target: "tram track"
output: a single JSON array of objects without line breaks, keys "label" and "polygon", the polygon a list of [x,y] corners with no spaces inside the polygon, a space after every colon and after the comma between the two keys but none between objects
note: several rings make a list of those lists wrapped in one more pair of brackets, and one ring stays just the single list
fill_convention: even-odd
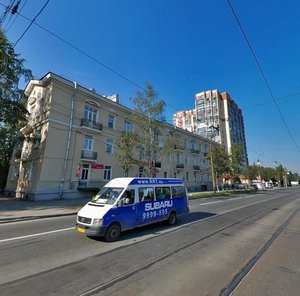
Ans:
[{"label": "tram track", "polygon": [[231,295],[242,281],[258,262],[268,250],[279,236],[287,227],[292,221],[295,217],[300,209],[300,207],[298,207],[282,224],[278,227],[271,237],[261,249],[257,253],[244,267],[234,278],[227,288],[226,286],[226,288],[222,291],[221,290],[220,296],[227,296]]},{"label": "tram track", "polygon": [[[181,246],[181,247],[175,249],[168,253],[156,258],[156,259],[139,266],[133,269],[106,282],[100,284],[77,295],[80,296],[88,296],[100,292],[109,288],[118,282],[126,279],[136,274],[141,271],[149,268],[155,264],[166,259],[171,256],[183,250],[203,241],[204,240],[214,236],[230,228],[246,221],[266,211],[266,210],[261,210],[243,219],[221,228],[205,236]],[[220,215],[225,215],[224,213]]]},{"label": "tram track", "polygon": [[[275,209],[267,207],[254,212],[240,219],[236,219],[231,223],[219,228],[208,234],[177,247],[155,258],[136,266],[125,272],[124,271],[100,283],[89,289],[83,289],[84,291],[77,294],[78,295],[92,295],[108,289],[117,283],[125,280],[140,272],[148,269],[152,266],[166,259],[179,252],[205,240],[221,233],[225,230],[229,229],[248,220],[261,216],[266,215]],[[129,248],[134,245],[143,244],[145,240],[143,241],[135,242],[130,245],[119,247],[101,254],[96,255],[51,269],[9,282],[0,285],[0,289],[5,287],[7,288],[12,285],[17,285],[29,280],[33,280],[51,273],[53,272],[78,266],[79,269],[80,264],[88,260],[94,260],[109,253],[118,252],[120,249]],[[286,220],[274,233],[266,245],[269,243],[268,248],[271,244],[270,241],[273,243],[283,230],[284,224],[289,225]],[[240,208],[208,218],[211,220],[220,217],[225,216],[241,210],[256,205],[246,205],[245,208]],[[147,239],[146,241],[156,238],[162,235],[166,235],[173,232],[167,232]],[[182,227],[174,230],[175,231],[190,226],[188,225],[183,225]],[[234,279],[242,278],[242,273],[241,273]],[[224,293],[234,284],[232,283],[223,293]],[[297,209],[290,217],[296,214]],[[204,222],[201,219],[198,223]],[[229,294],[221,294],[224,295],[231,295]],[[195,222],[192,223],[194,226]]]}]

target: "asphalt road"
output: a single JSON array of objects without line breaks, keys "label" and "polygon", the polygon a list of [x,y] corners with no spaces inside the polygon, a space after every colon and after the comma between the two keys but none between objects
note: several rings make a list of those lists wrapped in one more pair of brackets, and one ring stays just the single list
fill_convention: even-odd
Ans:
[{"label": "asphalt road", "polygon": [[299,295],[300,263],[299,253],[300,241],[299,227],[300,223],[300,189],[299,189],[275,190],[231,197],[217,197],[194,200],[190,202],[190,214],[182,218],[175,227],[169,227],[162,223],[123,233],[119,242],[108,243],[101,239],[91,239],[74,231],[75,216],[0,224],[0,295],[187,295],[275,295]]}]

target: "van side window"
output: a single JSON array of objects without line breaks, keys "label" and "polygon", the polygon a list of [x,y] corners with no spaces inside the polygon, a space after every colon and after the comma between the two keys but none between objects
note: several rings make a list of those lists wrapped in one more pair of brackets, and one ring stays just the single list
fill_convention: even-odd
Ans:
[{"label": "van side window", "polygon": [[163,200],[170,199],[171,198],[170,189],[169,187],[156,187],[155,190],[156,196],[156,200],[161,201],[159,200]]},{"label": "van side window", "polygon": [[154,201],[154,191],[153,187],[139,187],[138,189],[139,197],[139,201],[141,202],[145,202]]},{"label": "van side window", "polygon": [[172,198],[182,197],[186,197],[186,192],[185,187],[181,186],[176,186],[172,187]]},{"label": "van side window", "polygon": [[127,189],[123,194],[122,198],[123,200],[123,204],[128,205],[134,204],[135,200],[135,189]]}]

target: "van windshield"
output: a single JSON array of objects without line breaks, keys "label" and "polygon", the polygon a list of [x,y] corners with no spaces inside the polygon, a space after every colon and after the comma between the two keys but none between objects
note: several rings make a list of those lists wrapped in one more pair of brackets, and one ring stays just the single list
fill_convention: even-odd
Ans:
[{"label": "van windshield", "polygon": [[113,188],[105,187],[101,189],[100,192],[95,195],[92,200],[94,202],[104,204],[113,204],[116,200],[124,188]]}]

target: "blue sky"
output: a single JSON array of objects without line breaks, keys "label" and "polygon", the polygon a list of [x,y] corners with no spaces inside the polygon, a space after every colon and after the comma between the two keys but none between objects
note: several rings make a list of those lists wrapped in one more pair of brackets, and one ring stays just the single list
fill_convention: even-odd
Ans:
[{"label": "blue sky", "polygon": [[[69,1],[51,0],[36,20],[38,24],[72,44],[134,83],[123,79],[34,24],[19,42],[14,50],[27,60],[26,66],[32,70],[35,77],[39,78],[51,71],[85,86],[95,88],[98,93],[109,95],[118,92],[122,104],[130,106],[129,98],[134,96],[137,89],[135,85],[144,86],[146,81],[150,81],[167,105],[166,114],[169,123],[176,111],[194,108],[194,94],[215,88],[222,92],[227,91],[243,111],[249,160],[250,165],[259,158],[263,166],[276,166],[275,160],[291,171],[300,173],[300,138],[299,121],[300,99],[300,2],[296,0],[283,1],[275,0],[230,0],[249,39],[266,77],[288,128],[288,132],[283,122],[226,0],[153,0],[149,1],[131,0],[90,1],[76,0]],[[30,23],[21,15],[6,19],[4,27],[11,42],[15,43]],[[20,14],[32,20],[47,1],[40,0],[21,0],[20,8],[25,4]],[[3,4],[7,5],[10,1],[0,0],[0,15],[4,10]],[[292,141],[289,131],[297,144]]]}]

